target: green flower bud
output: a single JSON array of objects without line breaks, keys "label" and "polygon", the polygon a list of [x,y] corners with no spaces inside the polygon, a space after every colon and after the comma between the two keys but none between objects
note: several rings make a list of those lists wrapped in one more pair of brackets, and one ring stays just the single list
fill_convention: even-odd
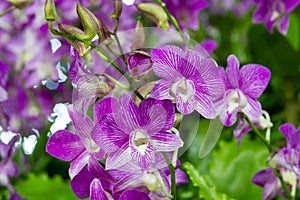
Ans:
[{"label": "green flower bud", "polygon": [[19,9],[23,9],[24,8],[30,4],[31,4],[33,0],[8,0],[6,1],[12,4]]},{"label": "green flower bud", "polygon": [[45,19],[48,21],[55,21],[57,19],[56,8],[54,0],[46,0],[45,7],[44,6]]},{"label": "green flower bud", "polygon": [[137,4],[136,6],[141,12],[147,16],[156,23],[159,28],[162,28],[168,30],[170,29],[168,21],[168,17],[163,9],[160,5],[152,3],[139,3],[141,4]]},{"label": "green flower bud", "polygon": [[77,8],[76,6],[77,13],[81,21],[84,28],[84,33],[81,38],[82,40],[86,41],[90,41],[95,37],[97,33],[100,33],[100,25],[99,21],[93,13],[85,7],[78,3],[77,4]]},{"label": "green flower bud", "polygon": [[133,38],[132,47],[130,48],[134,49],[138,49],[144,46],[146,36],[145,34],[144,27],[141,21],[139,20],[138,19],[135,29]]},{"label": "green flower bud", "polygon": [[119,18],[122,12],[122,1],[120,0],[115,0],[114,3],[114,12],[111,16],[111,18]]}]

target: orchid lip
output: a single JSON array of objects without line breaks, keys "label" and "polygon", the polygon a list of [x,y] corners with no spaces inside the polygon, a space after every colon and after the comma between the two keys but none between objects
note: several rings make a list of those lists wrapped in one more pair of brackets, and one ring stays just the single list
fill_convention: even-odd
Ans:
[{"label": "orchid lip", "polygon": [[131,138],[132,146],[142,155],[144,155],[149,142],[149,138],[148,137],[143,130],[138,129],[134,131],[131,134]]},{"label": "orchid lip", "polygon": [[175,98],[176,95],[180,95],[184,102],[186,102],[195,95],[194,86],[193,82],[187,79],[183,78],[182,78],[178,80],[171,86],[170,91],[170,95]]}]

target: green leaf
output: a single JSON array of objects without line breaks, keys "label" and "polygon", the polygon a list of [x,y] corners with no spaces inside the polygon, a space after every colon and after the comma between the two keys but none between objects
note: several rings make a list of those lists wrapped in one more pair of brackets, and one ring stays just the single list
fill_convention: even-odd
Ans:
[{"label": "green leaf", "polygon": [[214,200],[218,199],[219,200],[224,200],[231,199],[233,198],[229,198],[226,194],[221,193],[217,191],[215,186],[212,186],[208,179],[205,175],[200,175],[198,171],[191,163],[187,162],[186,161],[183,165],[183,167],[186,171],[190,179],[195,187],[200,187],[199,198],[203,198],[206,200]]},{"label": "green leaf", "polygon": [[47,174],[42,174],[36,175],[32,173],[30,173],[27,179],[18,183],[15,187],[17,191],[24,199],[37,200],[42,200],[40,199],[47,200],[74,200],[78,199],[73,193],[70,186],[69,182],[64,182],[62,178],[60,176],[56,176],[52,178],[49,178]]},{"label": "green leaf", "polygon": [[213,184],[216,185],[218,190],[227,194],[236,199],[246,200],[261,199],[262,195],[262,188],[255,185],[251,182],[252,178],[254,174],[263,169],[267,167],[266,162],[269,154],[266,148],[260,140],[249,140],[249,135],[246,135],[243,139],[239,148],[236,140],[230,142],[220,141],[219,144],[219,148],[213,152],[212,161],[209,166],[208,174]]},{"label": "green leaf", "polygon": [[287,40],[294,49],[297,50],[299,49],[299,24],[298,17],[295,13],[291,13],[289,16],[289,26],[288,31],[286,37]]}]

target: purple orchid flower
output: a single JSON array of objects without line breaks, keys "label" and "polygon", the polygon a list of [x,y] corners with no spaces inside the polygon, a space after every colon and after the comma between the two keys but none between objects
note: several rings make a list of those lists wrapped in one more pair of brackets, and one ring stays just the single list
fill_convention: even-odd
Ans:
[{"label": "purple orchid flower", "polygon": [[166,3],[166,6],[170,12],[176,19],[181,27],[181,28],[185,29],[186,28],[190,28],[195,30],[198,29],[199,23],[198,19],[199,19],[198,15],[200,11],[208,7],[208,4],[206,0],[191,0],[187,1],[181,0],[164,0],[164,3]]},{"label": "purple orchid flower", "polygon": [[20,200],[22,199],[17,193],[13,187],[9,179],[9,177],[18,177],[19,175],[19,169],[17,165],[13,160],[13,155],[15,150],[14,147],[15,143],[19,140],[19,135],[15,135],[9,142],[10,143],[6,144],[2,142],[0,142],[0,154],[1,158],[0,165],[0,185],[7,187],[9,191],[10,195],[9,200]]},{"label": "purple orchid flower", "polygon": [[[99,121],[99,127],[94,130],[92,134],[92,137],[96,143],[108,153],[108,156],[106,162],[106,169],[116,169],[130,161],[131,159],[143,168],[146,168],[152,164],[155,160],[155,154],[159,151],[165,151],[167,152],[174,151],[181,147],[183,143],[179,136],[174,134],[169,131],[172,127],[174,120],[174,112],[175,112],[173,104],[168,100],[161,101],[150,98],[142,101],[138,107],[128,95],[122,95],[119,100],[119,102],[113,98],[108,98],[99,102],[99,106],[104,110],[112,111],[112,113],[108,114],[104,117],[98,117]],[[104,116],[101,112],[99,116]]]},{"label": "purple orchid flower", "polygon": [[80,199],[90,197],[90,200],[96,200],[100,199],[103,200],[107,200],[112,199],[111,192],[112,194],[112,189],[115,182],[114,180],[109,174],[102,166],[103,165],[93,165],[93,167],[89,166],[82,169],[71,181],[71,186],[73,191],[76,195],[77,197],[82,198]]},{"label": "purple orchid flower", "polygon": [[278,26],[280,32],[285,35],[287,32],[289,21],[289,13],[296,7],[297,7],[300,2],[300,0],[254,0],[254,1],[257,5],[257,7],[253,15],[253,22],[255,23],[259,23],[264,22],[265,25],[269,32],[273,33],[273,28],[277,21],[280,20],[279,24],[279,28]]},{"label": "purple orchid flower", "polygon": [[162,79],[156,83],[149,96],[158,99],[165,99],[176,100],[177,109],[184,114],[188,114],[196,110],[203,116],[206,118],[213,118],[217,115],[213,101],[218,96],[224,93],[224,86],[216,64],[212,59],[206,58],[196,51],[188,50],[182,50],[181,48],[174,46],[162,46],[164,47],[154,48],[151,53],[153,64],[153,69],[155,74]]},{"label": "purple orchid flower", "polygon": [[151,72],[152,67],[151,69],[152,64],[151,57],[148,53],[141,51],[135,51],[134,54],[130,55],[128,58],[128,70],[135,78],[137,80],[147,79],[147,78],[151,77],[152,73]]},{"label": "purple orchid flower", "polygon": [[93,141],[91,137],[91,133],[94,127],[93,121],[87,116],[86,117],[83,113],[76,111],[71,105],[68,110],[73,124],[77,134],[75,134],[66,130],[60,130],[54,133],[50,138],[47,143],[46,150],[49,154],[61,160],[66,161],[72,161],[69,170],[69,174],[72,180],[83,168],[86,164],[91,165],[99,165],[98,160],[104,159],[104,153],[102,149]]},{"label": "purple orchid flower", "polygon": [[220,120],[225,126],[229,126],[233,125],[236,121],[238,112],[243,112],[248,116],[252,118],[258,118],[261,114],[262,110],[261,105],[257,99],[262,93],[265,89],[270,79],[271,74],[269,69],[263,66],[256,64],[250,64],[244,65],[239,71],[239,61],[234,55],[230,55],[227,59],[227,67],[225,72],[223,68],[220,68],[221,75],[224,82],[225,88],[225,93],[217,99],[216,105],[217,109],[220,114]]}]

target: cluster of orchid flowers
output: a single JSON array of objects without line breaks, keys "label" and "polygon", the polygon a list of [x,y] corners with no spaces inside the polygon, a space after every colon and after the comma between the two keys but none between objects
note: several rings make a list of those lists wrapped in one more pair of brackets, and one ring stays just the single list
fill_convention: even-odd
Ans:
[{"label": "cluster of orchid flowers", "polygon": [[[270,143],[270,129],[273,125],[267,112],[263,110],[258,100],[269,83],[271,73],[269,69],[259,64],[247,64],[241,67],[235,55],[229,55],[226,69],[215,62],[210,55],[216,46],[216,42],[209,40],[202,42],[204,49],[200,45],[192,46],[186,33],[181,32],[187,28],[197,29],[199,24],[197,16],[202,9],[210,8],[212,13],[234,10],[237,16],[249,10],[253,5],[257,5],[253,18],[254,23],[264,23],[270,33],[279,19],[278,29],[283,34],[287,33],[289,13],[300,3],[299,0],[290,1],[276,0],[245,0],[237,3],[233,0],[226,3],[213,0],[186,1],[135,1],[135,5],[124,5],[125,1],[92,1],[84,0],[77,4],[62,0],[32,1],[20,1],[7,0],[0,5],[5,14],[0,19],[0,72],[0,124],[3,129],[0,135],[0,185],[6,186],[10,192],[10,199],[22,199],[10,184],[9,177],[17,177],[20,173],[13,159],[13,155],[18,143],[23,142],[33,134],[39,136],[38,130],[43,130],[55,104],[61,102],[72,102],[67,108],[73,131],[65,130],[65,124],[60,128],[53,129],[45,150],[51,155],[61,160],[71,162],[69,170],[72,190],[78,198],[103,199],[171,199],[176,197],[176,187],[188,182],[188,177],[180,168],[178,151],[184,144],[179,132],[180,116],[196,112],[206,119],[218,119],[227,127],[238,123],[233,133],[239,144],[247,132],[253,131],[261,137],[272,154],[268,163],[271,167],[256,173],[252,182],[264,188],[263,199],[271,199],[280,195],[291,199],[295,197],[296,187],[300,188],[299,143],[300,131],[295,129],[291,124],[283,124],[279,130],[286,136],[287,144],[281,150],[274,150]],[[147,38],[140,20],[136,22],[134,17],[141,13],[150,18],[160,28],[177,30],[183,42],[178,46],[166,44],[144,49]],[[4,134],[15,132],[7,142],[3,140]],[[78,21],[78,16],[84,30],[74,26]],[[123,35],[119,32],[130,29],[134,30]],[[259,130],[266,130],[266,138],[260,134]],[[22,77],[13,82],[9,80],[15,76]],[[61,15],[58,23],[56,13],[57,9]],[[106,11],[114,11],[111,18]],[[65,83],[66,79],[70,79],[71,85]],[[66,40],[60,40],[57,36],[63,36]],[[57,91],[62,96],[54,96]]]}]

